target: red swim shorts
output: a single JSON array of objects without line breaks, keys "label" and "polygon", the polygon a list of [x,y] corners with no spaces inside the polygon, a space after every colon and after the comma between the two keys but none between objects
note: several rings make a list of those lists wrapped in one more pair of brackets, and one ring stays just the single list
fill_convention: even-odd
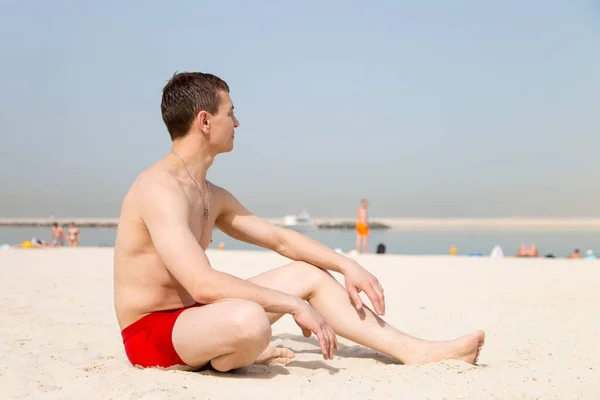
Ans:
[{"label": "red swim shorts", "polygon": [[126,354],[132,365],[146,368],[151,367],[161,367],[166,368],[179,365],[183,366],[187,366],[181,359],[174,348],[172,340],[172,333],[175,322],[179,315],[188,308],[200,306],[199,304],[188,306],[179,309],[155,312],[147,315],[122,330],[122,336]]}]

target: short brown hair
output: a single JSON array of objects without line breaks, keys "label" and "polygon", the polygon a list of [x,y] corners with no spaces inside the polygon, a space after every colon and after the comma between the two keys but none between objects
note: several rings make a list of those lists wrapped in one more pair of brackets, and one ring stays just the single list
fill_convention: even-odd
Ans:
[{"label": "short brown hair", "polygon": [[220,101],[220,90],[229,93],[229,88],[226,82],[220,78],[212,74],[197,72],[182,72],[180,73],[175,73],[163,89],[161,105],[161,111],[163,120],[170,134],[172,140],[185,136],[189,130],[194,120],[199,112],[204,110],[212,114],[217,114]]}]

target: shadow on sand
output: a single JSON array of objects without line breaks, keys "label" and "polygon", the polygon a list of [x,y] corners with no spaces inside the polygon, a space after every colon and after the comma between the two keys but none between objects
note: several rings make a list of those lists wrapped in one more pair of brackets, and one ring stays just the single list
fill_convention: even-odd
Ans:
[{"label": "shadow on sand", "polygon": [[279,365],[268,366],[262,365],[251,365],[251,366],[227,372],[220,372],[210,368],[196,372],[202,375],[209,376],[213,376],[221,378],[227,378],[242,379],[246,378],[253,379],[272,379],[279,375],[290,375],[290,371],[283,366]]},{"label": "shadow on sand", "polygon": [[[197,373],[208,376],[214,376],[222,378],[231,378],[238,379],[242,378],[259,379],[272,379],[279,375],[289,375],[290,371],[286,367],[290,366],[312,370],[327,370],[330,375],[334,375],[343,369],[334,367],[321,360],[304,361],[294,360],[285,366],[277,365],[270,366],[260,365],[254,365],[225,373],[220,372],[215,370],[210,367]],[[359,345],[349,346],[339,343],[339,350],[335,352],[334,357],[366,359],[369,358],[381,363],[388,365],[402,365],[402,363],[390,357]],[[272,337],[273,341],[277,340],[284,341],[291,341],[304,344],[310,344],[315,349],[296,349],[292,346],[283,346],[290,348],[295,354],[321,354],[319,343],[316,338],[306,338],[301,335],[281,334]]]},{"label": "shadow on sand", "polygon": [[[400,361],[388,356],[359,345],[349,346],[339,343],[339,349],[334,353],[334,357],[351,358],[355,358],[364,359],[369,358],[384,364],[389,365],[393,364],[398,365],[403,365]],[[314,349],[306,350],[301,350],[295,349],[291,346],[287,346],[296,354],[321,354],[319,343],[317,339],[313,337],[307,338],[301,335],[283,334],[273,336],[273,340],[287,340],[307,344],[314,346]]]}]

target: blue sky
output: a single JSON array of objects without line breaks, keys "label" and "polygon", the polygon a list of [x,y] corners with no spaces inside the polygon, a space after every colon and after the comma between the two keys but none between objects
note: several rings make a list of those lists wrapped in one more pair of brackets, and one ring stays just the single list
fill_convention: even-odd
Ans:
[{"label": "blue sky", "polygon": [[600,216],[600,4],[591,0],[504,1],[498,2],[433,0],[428,2],[384,1],[219,1],[45,2],[3,1],[0,14],[2,49],[0,105],[0,216],[118,217],[121,200],[138,173],[169,151],[171,142],[160,117],[160,90],[176,70],[212,72],[228,81],[241,125],[236,132],[235,151],[217,158],[208,178],[232,191],[249,209],[262,216],[274,217],[306,210],[314,216],[352,216],[361,197],[370,198],[372,216],[413,217],[544,216]]}]

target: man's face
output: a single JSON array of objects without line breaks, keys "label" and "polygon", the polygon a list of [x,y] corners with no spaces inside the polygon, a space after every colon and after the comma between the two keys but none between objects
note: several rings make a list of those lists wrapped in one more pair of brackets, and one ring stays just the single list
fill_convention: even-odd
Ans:
[{"label": "man's face", "polygon": [[232,150],[233,146],[235,130],[239,125],[239,122],[236,118],[233,111],[234,107],[229,94],[224,91],[220,91],[220,102],[218,112],[214,115],[209,116],[209,132],[210,142],[217,153],[228,152]]},{"label": "man's face", "polygon": [[363,201],[362,204],[363,208],[367,209],[366,208],[368,207],[368,203],[367,201]]}]

